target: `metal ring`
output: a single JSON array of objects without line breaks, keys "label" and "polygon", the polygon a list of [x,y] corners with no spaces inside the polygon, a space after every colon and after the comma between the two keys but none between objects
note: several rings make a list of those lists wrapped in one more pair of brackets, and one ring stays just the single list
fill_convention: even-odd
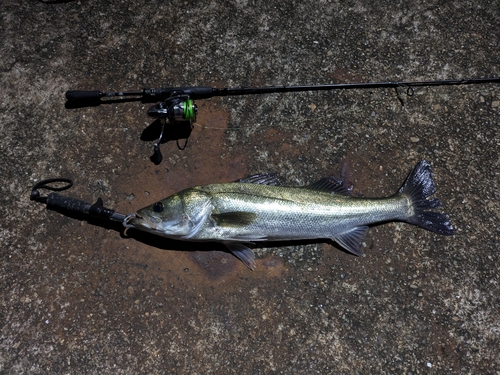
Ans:
[{"label": "metal ring", "polygon": [[135,226],[128,223],[130,220],[135,218],[138,216],[135,214],[129,214],[123,219],[122,224],[125,228],[135,228]]}]

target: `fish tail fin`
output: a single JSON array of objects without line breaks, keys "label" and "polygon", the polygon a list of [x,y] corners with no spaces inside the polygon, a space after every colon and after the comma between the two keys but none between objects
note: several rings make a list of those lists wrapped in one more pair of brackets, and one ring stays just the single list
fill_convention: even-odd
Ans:
[{"label": "fish tail fin", "polygon": [[431,210],[442,206],[442,203],[436,198],[427,199],[437,191],[432,177],[430,164],[424,160],[417,164],[408,176],[398,193],[405,195],[410,199],[412,207],[413,214],[404,220],[410,223],[416,225],[433,232],[444,235],[454,235],[455,231],[451,224],[449,217],[445,214],[437,212]]}]

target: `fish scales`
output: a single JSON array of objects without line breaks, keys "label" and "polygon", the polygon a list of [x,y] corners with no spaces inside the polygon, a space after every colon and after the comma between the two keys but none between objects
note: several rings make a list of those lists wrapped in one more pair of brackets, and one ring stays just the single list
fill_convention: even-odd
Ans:
[{"label": "fish scales", "polygon": [[[266,233],[260,237],[269,240],[281,240],[330,238],[350,228],[380,221],[387,221],[405,218],[408,214],[409,208],[408,199],[400,194],[396,197],[380,199],[369,199],[355,198],[302,188],[297,188],[248,184],[214,184],[192,189],[206,194],[216,213],[237,212],[251,212],[256,214],[256,219],[246,227],[229,227],[217,232],[221,239],[238,238],[238,235],[248,236],[252,234]],[[203,239],[214,239],[214,228],[210,221],[197,232],[196,238]]]}]

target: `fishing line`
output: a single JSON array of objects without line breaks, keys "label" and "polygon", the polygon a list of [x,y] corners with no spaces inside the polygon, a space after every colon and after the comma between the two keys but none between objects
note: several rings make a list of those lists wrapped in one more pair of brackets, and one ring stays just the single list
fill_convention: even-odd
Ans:
[{"label": "fishing line", "polygon": [[[264,125],[260,124],[247,126],[240,126],[224,127],[214,126],[202,124],[198,122],[195,122],[191,124],[197,128],[211,130],[236,131],[243,131],[241,130],[255,131],[261,129],[279,128],[292,129],[296,126],[296,122],[280,122],[276,124],[271,122],[270,124]],[[322,112],[324,115],[320,117],[314,115],[314,119],[308,118],[310,121],[314,121],[316,123],[321,123],[329,121],[333,115],[331,114],[325,114]],[[342,108],[342,114],[347,114],[351,113],[356,110],[352,108]],[[402,108],[405,108],[404,102],[403,98],[400,97],[400,93],[398,91],[397,96]],[[413,96],[413,89],[409,88],[412,92],[407,96]],[[293,115],[302,116],[297,111]],[[291,117],[292,115],[288,115],[287,117]],[[310,111],[317,111],[316,109]],[[311,108],[310,104],[308,107]]]}]

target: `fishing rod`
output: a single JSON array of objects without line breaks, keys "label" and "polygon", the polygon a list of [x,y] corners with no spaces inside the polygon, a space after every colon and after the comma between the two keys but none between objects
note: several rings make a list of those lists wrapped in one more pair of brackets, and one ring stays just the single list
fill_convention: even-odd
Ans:
[{"label": "fishing rod", "polygon": [[134,101],[141,101],[145,103],[157,103],[148,109],[149,116],[159,119],[161,126],[160,135],[154,146],[154,153],[151,159],[155,164],[160,164],[162,157],[159,147],[167,122],[173,127],[179,129],[186,128],[190,131],[198,113],[198,107],[193,100],[208,99],[213,97],[232,96],[293,92],[342,90],[353,89],[406,88],[406,94],[411,97],[414,92],[413,87],[466,85],[492,83],[500,83],[500,76],[492,78],[479,78],[450,80],[404,81],[373,82],[334,84],[290,86],[243,87],[237,88],[216,88],[205,86],[195,86],[156,88],[148,88],[137,91],[103,92],[96,90],[89,91],[71,90],[66,92],[67,108],[90,106],[97,106],[104,103],[112,103]]}]

